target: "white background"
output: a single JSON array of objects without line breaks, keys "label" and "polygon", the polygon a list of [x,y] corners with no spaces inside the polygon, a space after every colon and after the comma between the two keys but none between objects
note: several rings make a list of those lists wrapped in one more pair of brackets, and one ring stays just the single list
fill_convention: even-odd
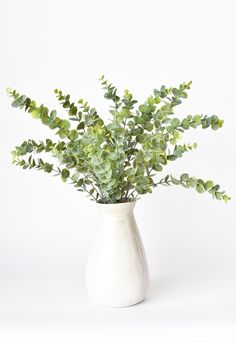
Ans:
[{"label": "white background", "polygon": [[[48,1],[0,1],[0,58],[1,166],[0,297],[0,342],[118,342],[122,341],[173,342],[236,342],[236,313],[235,186],[235,100],[236,54],[235,41],[236,25],[235,16],[236,8],[235,1],[163,1],[72,1]],[[144,100],[156,88],[164,84],[168,86],[177,85],[183,81],[194,80],[190,96],[176,112],[181,115],[202,113],[217,114],[225,120],[225,126],[217,132],[209,130],[191,130],[185,137],[185,142],[198,142],[198,149],[169,165],[167,170],[178,176],[182,172],[218,182],[234,198],[227,205],[213,200],[206,194],[202,195],[179,187],[158,189],[152,195],[146,196],[137,204],[135,211],[149,262],[151,283],[147,300],[137,306],[121,309],[105,309],[93,305],[87,297],[84,284],[84,271],[87,253],[96,225],[96,206],[82,194],[55,178],[36,171],[24,171],[11,165],[10,150],[27,138],[41,139],[54,136],[46,127],[23,112],[12,108],[4,90],[10,86],[53,108],[58,108],[52,90],[57,87],[77,98],[84,97],[106,118],[109,103],[105,100],[97,78],[104,73],[122,92],[127,87],[137,99]]]}]

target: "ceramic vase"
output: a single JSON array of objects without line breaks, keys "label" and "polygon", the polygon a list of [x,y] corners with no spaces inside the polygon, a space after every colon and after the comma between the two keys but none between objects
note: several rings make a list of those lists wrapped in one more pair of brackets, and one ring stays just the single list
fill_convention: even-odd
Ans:
[{"label": "ceramic vase", "polygon": [[108,307],[121,307],[130,306],[139,303],[145,298],[148,286],[149,279],[147,262],[142,242],[135,219],[133,210],[136,202],[126,202],[128,203],[110,204],[97,204],[98,210],[98,218],[96,232],[94,240],[92,244],[88,259],[86,277],[87,289],[90,296],[95,302]]}]

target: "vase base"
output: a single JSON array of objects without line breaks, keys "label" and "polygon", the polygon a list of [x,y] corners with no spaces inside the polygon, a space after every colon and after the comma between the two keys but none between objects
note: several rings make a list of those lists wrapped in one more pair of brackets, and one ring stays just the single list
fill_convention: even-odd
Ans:
[{"label": "vase base", "polygon": [[125,303],[119,302],[109,302],[109,303],[105,301],[98,300],[91,296],[90,297],[94,303],[100,306],[102,306],[108,308],[116,308],[131,307],[139,304],[144,301],[145,301],[145,297],[140,298],[136,300],[124,302]]}]

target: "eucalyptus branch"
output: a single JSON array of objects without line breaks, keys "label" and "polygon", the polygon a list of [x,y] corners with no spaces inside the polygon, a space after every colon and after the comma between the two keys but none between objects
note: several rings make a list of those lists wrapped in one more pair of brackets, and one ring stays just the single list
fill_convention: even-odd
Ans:
[{"label": "eucalyptus branch", "polygon": [[171,186],[172,185],[180,185],[186,188],[195,188],[198,193],[202,193],[207,192],[211,194],[213,198],[215,198],[218,200],[223,200],[226,202],[231,199],[228,195],[225,194],[225,191],[221,191],[219,185],[215,184],[214,183],[213,181],[209,180],[205,181],[201,179],[191,176],[191,177],[186,173],[185,173],[180,176],[180,178],[176,178],[171,175],[172,174],[168,175],[155,184],[155,188],[159,185]]}]

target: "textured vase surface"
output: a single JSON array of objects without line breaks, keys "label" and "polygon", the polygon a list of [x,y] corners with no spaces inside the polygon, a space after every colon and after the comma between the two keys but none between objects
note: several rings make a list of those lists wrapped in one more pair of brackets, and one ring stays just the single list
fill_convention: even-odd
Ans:
[{"label": "textured vase surface", "polygon": [[98,219],[95,237],[88,258],[86,278],[88,292],[91,298],[97,303],[110,307],[121,307],[130,306],[140,302],[144,299],[147,291],[149,278],[148,273],[148,267],[143,246],[133,212],[135,202],[112,204],[97,204],[98,208]]}]

